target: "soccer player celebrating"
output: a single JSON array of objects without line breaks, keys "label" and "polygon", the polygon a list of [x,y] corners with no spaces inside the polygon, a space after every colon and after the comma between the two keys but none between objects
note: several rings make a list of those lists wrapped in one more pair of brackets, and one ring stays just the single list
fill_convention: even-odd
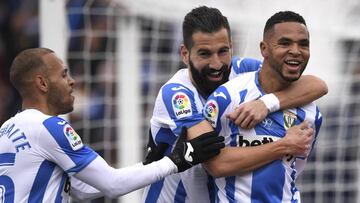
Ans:
[{"label": "soccer player celebrating", "polygon": [[297,125],[306,120],[309,127],[314,129],[309,151],[303,154],[289,154],[279,157],[275,160],[270,158],[261,160],[258,164],[248,168],[244,167],[235,174],[228,171],[227,166],[232,165],[229,158],[222,153],[210,161],[206,166],[210,173],[215,176],[229,176],[215,179],[216,187],[216,202],[263,202],[280,203],[301,202],[299,192],[295,184],[296,179],[303,170],[309,153],[313,147],[322,122],[322,117],[316,105],[311,103],[295,108],[286,109],[269,114],[262,123],[257,124],[254,128],[250,129],[239,128],[226,118],[226,114],[239,104],[255,99],[263,95],[284,89],[299,79],[306,67],[310,56],[310,46],[309,33],[305,21],[299,14],[289,11],[283,11],[275,14],[268,19],[265,25],[263,36],[263,40],[260,44],[260,48],[263,59],[263,64],[260,71],[243,74],[219,87],[209,98],[204,108],[204,114],[219,134],[225,138],[225,145],[248,150],[259,145],[268,146],[272,143],[282,142],[285,138],[286,131],[292,126]]},{"label": "soccer player celebrating", "polygon": [[186,135],[187,131],[184,129],[172,153],[160,160],[147,165],[140,164],[120,169],[111,168],[96,152],[83,144],[79,136],[67,121],[56,115],[72,112],[73,108],[74,97],[71,95],[75,80],[68,74],[68,70],[60,59],[51,50],[44,48],[36,48],[23,51],[15,58],[10,71],[10,80],[19,92],[22,98],[22,111],[4,123],[0,129],[0,202],[12,203],[27,202],[68,202],[70,192],[75,199],[84,200],[99,197],[105,195],[112,198],[120,196],[163,178],[167,175],[183,171],[218,154],[224,146],[223,139],[215,133],[209,133],[187,142]]},{"label": "soccer player celebrating", "polygon": [[[183,62],[187,65],[187,69],[181,69],[162,87],[157,97],[151,120],[150,144],[152,137],[155,142],[152,152],[169,154],[183,126],[188,127],[188,136],[193,137],[214,131],[211,125],[207,122],[202,114],[203,106],[207,98],[216,88],[230,79],[238,76],[245,72],[257,70],[261,67],[261,62],[253,59],[232,57],[231,31],[227,19],[218,9],[202,6],[194,9],[185,16],[183,23],[183,44],[180,49]],[[306,123],[292,127],[286,132],[282,132],[285,138],[277,142],[266,139],[262,142],[269,144],[247,148],[231,147],[226,147],[220,152],[221,157],[212,159],[206,162],[209,171],[215,175],[233,175],[239,173],[243,169],[254,169],[288,154],[293,156],[304,155],[309,149],[313,130],[308,128]],[[248,128],[252,127],[263,119],[270,112],[306,104],[320,97],[327,92],[327,87],[322,81],[312,76],[302,76],[299,80],[281,89],[282,91],[267,95],[261,94],[250,102],[244,103],[238,107],[233,106],[232,110],[229,109],[229,118],[234,120],[232,127],[234,128],[238,125]],[[212,202],[213,198],[207,174],[200,164],[182,173],[172,175],[147,187],[144,192],[143,201],[148,203],[159,202]],[[214,92],[215,98],[229,98],[226,94]],[[223,159],[227,161],[227,165],[218,165],[213,160]],[[150,161],[156,156],[150,153]]]}]

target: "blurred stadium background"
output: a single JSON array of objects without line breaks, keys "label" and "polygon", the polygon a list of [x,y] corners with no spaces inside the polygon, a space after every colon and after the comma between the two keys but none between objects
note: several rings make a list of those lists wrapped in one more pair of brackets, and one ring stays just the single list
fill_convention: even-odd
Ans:
[{"label": "blurred stadium background", "polygon": [[[232,28],[235,55],[260,58],[259,45],[265,20],[278,10],[292,10],[302,14],[307,22],[311,37],[311,58],[305,74],[314,74],[325,80],[329,87],[329,94],[317,101],[324,118],[318,141],[304,172],[298,182],[304,203],[327,203],[360,202],[360,162],[360,77],[360,0],[298,1],[276,0],[271,1],[251,0],[226,0],[222,1],[208,0],[185,0],[179,1],[159,0],[155,1],[147,0],[42,0],[38,1],[14,0],[2,0],[0,4],[0,99],[0,124],[16,113],[20,106],[21,101],[9,82],[8,75],[11,62],[17,53],[26,48],[42,46],[52,48],[67,63],[73,76],[77,80],[76,91],[75,112],[66,115],[83,139],[110,163],[118,167],[126,166],[142,160],[149,122],[156,95],[160,87],[181,65],[178,49],[181,42],[181,22],[186,13],[196,6],[205,5],[219,8],[229,18]],[[140,202],[141,190],[115,200],[101,198],[91,202]]]}]

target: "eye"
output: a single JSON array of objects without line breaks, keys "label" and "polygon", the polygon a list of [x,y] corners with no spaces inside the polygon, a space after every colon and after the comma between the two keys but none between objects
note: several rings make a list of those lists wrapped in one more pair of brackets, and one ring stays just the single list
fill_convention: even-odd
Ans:
[{"label": "eye", "polygon": [[289,46],[290,44],[290,42],[288,41],[281,41],[280,40],[279,45],[284,46]]},{"label": "eye", "polygon": [[65,78],[68,76],[68,69],[65,69],[63,72],[62,77]]},{"label": "eye", "polygon": [[278,45],[285,47],[290,46],[293,42],[293,41],[287,38],[280,38],[278,41]]},{"label": "eye", "polygon": [[204,57],[208,57],[212,54],[208,51],[199,51],[198,54],[199,56]]},{"label": "eye", "polygon": [[222,48],[224,49],[220,49],[219,52],[220,55],[224,55],[230,52],[228,51],[231,49],[227,48]]},{"label": "eye", "polygon": [[305,47],[309,47],[309,41],[305,40],[304,41],[300,41],[299,44],[299,46]]}]

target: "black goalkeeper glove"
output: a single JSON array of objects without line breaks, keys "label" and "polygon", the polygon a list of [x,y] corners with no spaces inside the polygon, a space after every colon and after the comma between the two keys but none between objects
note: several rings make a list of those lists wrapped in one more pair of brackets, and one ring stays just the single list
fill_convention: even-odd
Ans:
[{"label": "black goalkeeper glove", "polygon": [[166,150],[169,146],[167,143],[159,143],[157,146],[155,143],[152,136],[151,129],[149,131],[149,138],[147,146],[147,154],[143,163],[145,165],[150,163],[154,161],[157,161],[164,157],[164,154]]},{"label": "black goalkeeper glove", "polygon": [[219,154],[221,149],[224,148],[224,137],[220,136],[214,131],[202,134],[200,136],[188,141],[186,140],[187,134],[187,129],[188,128],[184,127],[174,148],[172,152],[168,157],[174,162],[178,169],[178,173],[184,171],[199,163],[201,163]]}]

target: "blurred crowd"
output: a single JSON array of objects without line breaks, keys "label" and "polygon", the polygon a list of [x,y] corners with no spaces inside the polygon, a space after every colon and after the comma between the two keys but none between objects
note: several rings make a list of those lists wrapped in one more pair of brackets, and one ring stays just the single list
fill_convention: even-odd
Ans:
[{"label": "blurred crowd", "polygon": [[38,1],[14,0],[2,0],[0,3],[0,28],[1,32],[0,39],[0,96],[1,100],[0,105],[0,125],[2,123],[17,112],[20,106],[21,101],[18,95],[11,85],[9,79],[9,72],[12,61],[14,58],[21,50],[32,47],[37,47],[39,44],[39,34],[38,11]]}]

